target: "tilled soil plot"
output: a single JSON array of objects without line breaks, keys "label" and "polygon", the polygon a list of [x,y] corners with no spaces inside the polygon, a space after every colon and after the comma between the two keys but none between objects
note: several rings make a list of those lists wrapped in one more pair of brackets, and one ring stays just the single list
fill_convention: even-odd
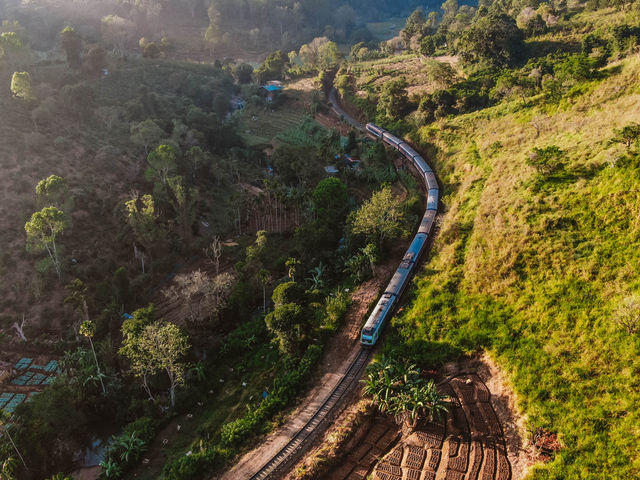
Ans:
[{"label": "tilled soil plot", "polygon": [[491,395],[486,385],[476,373],[463,373],[448,377],[439,384],[439,389],[450,397],[450,407],[445,419],[423,425],[394,444],[400,433],[387,422],[374,426],[364,440],[349,452],[345,460],[326,477],[332,480],[363,480],[373,471],[373,480],[512,480],[512,472],[502,427],[491,403]]}]

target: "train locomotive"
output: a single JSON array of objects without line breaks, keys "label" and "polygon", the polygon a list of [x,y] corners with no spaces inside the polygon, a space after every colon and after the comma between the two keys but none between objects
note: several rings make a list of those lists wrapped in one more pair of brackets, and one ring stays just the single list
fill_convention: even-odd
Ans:
[{"label": "train locomotive", "polygon": [[439,197],[439,188],[435,174],[423,158],[405,142],[378,126],[368,122],[366,126],[366,131],[375,138],[380,139],[388,145],[397,150],[411,162],[418,172],[423,180],[427,191],[427,205],[426,210],[417,232],[410,246],[363,328],[361,334],[361,344],[369,346],[374,345],[378,339],[385,321],[392,313],[407,285],[422,253],[425,248],[436,217]]}]

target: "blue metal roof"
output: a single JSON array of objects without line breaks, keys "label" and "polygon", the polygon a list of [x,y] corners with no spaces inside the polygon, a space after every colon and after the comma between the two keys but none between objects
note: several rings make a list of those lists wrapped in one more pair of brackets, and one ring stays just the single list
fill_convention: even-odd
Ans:
[{"label": "blue metal roof", "polygon": [[262,87],[264,88],[270,92],[274,92],[283,90],[283,88],[282,86],[272,85],[266,85]]}]

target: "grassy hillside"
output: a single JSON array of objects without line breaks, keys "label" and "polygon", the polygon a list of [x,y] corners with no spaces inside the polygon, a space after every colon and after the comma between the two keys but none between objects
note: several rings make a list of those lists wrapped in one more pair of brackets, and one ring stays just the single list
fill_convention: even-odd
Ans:
[{"label": "grassy hillside", "polygon": [[[395,323],[408,343],[418,347],[425,342],[440,342],[469,351],[485,347],[509,371],[520,409],[527,415],[531,434],[539,427],[558,434],[564,447],[550,464],[537,468],[530,478],[637,478],[640,474],[640,444],[639,337],[630,335],[615,322],[615,313],[622,300],[638,291],[640,199],[640,158],[635,153],[627,154],[623,145],[611,142],[615,129],[640,120],[640,93],[636,81],[640,72],[640,56],[634,55],[609,67],[606,78],[582,84],[580,93],[555,105],[517,100],[478,112],[440,121],[419,130],[416,141],[437,146],[436,168],[445,186],[443,204],[446,213],[427,268],[418,276],[416,301]],[[526,162],[533,148],[556,145],[566,153],[564,168],[553,174],[541,175]]]}]

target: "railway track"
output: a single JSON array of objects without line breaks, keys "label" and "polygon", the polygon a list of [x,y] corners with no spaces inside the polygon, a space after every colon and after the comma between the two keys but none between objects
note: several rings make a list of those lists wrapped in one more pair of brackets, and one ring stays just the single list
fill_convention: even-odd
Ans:
[{"label": "railway track", "polygon": [[281,473],[294,462],[298,460],[299,456],[304,452],[306,447],[326,428],[333,417],[332,414],[345,396],[357,382],[363,369],[369,360],[371,349],[362,347],[343,377],[317,411],[298,433],[272,458],[255,474],[249,480],[263,480],[274,479],[276,474]]},{"label": "railway track", "polygon": [[[274,479],[276,475],[285,473],[286,469],[296,462],[309,445],[328,425],[337,406],[358,380],[363,369],[370,357],[371,350],[367,347],[361,347],[355,358],[344,375],[319,408],[310,419],[278,453],[274,456],[253,475],[249,480],[263,480]],[[419,231],[412,245],[418,240],[422,240],[415,260],[417,260],[432,226],[434,214],[428,219],[429,210],[437,210],[438,194],[438,186],[433,172],[418,154],[398,139],[385,133],[384,141],[408,157],[413,153],[410,158],[419,172],[421,168],[429,172],[425,178],[429,194],[427,202],[427,212],[425,216],[429,222],[426,232]],[[337,101],[335,88],[329,92],[329,99],[333,106],[334,111],[347,123],[356,129],[369,131],[369,124],[365,130],[363,125],[347,115],[340,107]],[[405,282],[414,267],[404,267],[402,262],[398,272],[404,268]],[[379,127],[374,126],[379,134],[371,134],[379,138],[383,138],[382,131]],[[393,295],[400,296],[404,288],[397,287]],[[429,206],[432,201],[435,196],[435,206]],[[435,184],[434,188],[429,186],[431,181]],[[426,224],[424,219],[420,228]],[[417,156],[421,163],[413,158]]]}]

